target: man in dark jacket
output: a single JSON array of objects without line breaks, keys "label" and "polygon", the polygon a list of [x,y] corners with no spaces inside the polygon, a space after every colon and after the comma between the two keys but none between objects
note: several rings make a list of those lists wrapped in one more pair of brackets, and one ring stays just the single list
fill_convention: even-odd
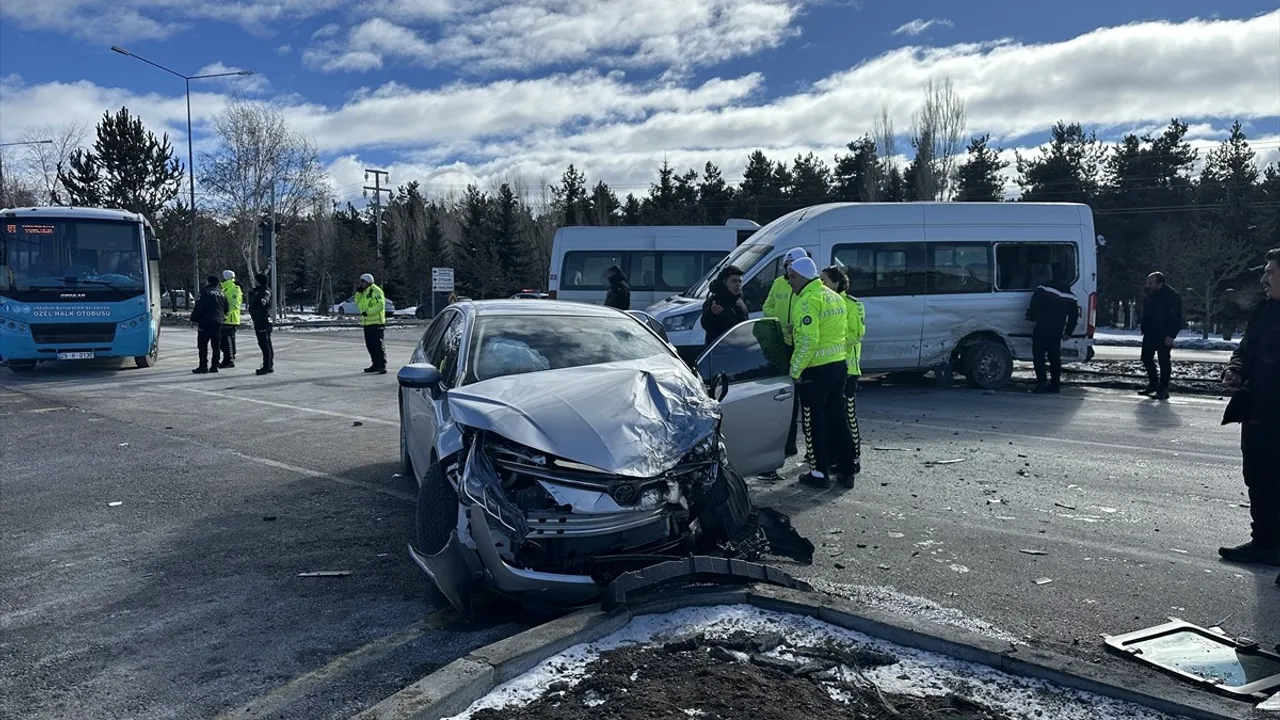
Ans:
[{"label": "man in dark jacket", "polygon": [[701,323],[706,335],[705,344],[709,346],[730,329],[748,320],[749,312],[741,294],[743,281],[743,271],[735,266],[729,265],[722,269],[710,286],[709,295],[702,308]]},{"label": "man in dark jacket", "polygon": [[1061,351],[1062,341],[1074,333],[1080,314],[1079,305],[1068,284],[1056,276],[1035,289],[1025,318],[1034,323],[1032,339],[1033,361],[1037,380],[1036,393],[1059,393],[1061,378]]},{"label": "man in dark jacket", "polygon": [[606,276],[609,286],[604,305],[626,311],[631,309],[630,290],[626,277],[621,268],[615,265],[610,267],[606,272]]},{"label": "man in dark jacket", "polygon": [[[191,372],[195,374],[218,373],[221,332],[228,310],[229,305],[226,297],[219,285],[218,277],[210,275],[206,279],[206,286],[201,289],[200,295],[193,307],[190,321],[198,327],[198,338],[199,366]],[[212,347],[212,363],[209,362],[210,347]]]},{"label": "man in dark jacket", "polygon": [[[1167,399],[1171,373],[1171,353],[1176,337],[1184,327],[1180,294],[1166,284],[1164,274],[1154,271],[1147,278],[1145,290],[1146,295],[1141,322],[1142,338],[1141,358],[1148,376],[1149,384],[1139,393],[1145,395],[1155,394],[1158,399]],[[1159,374],[1156,363],[1157,356],[1159,360]]]},{"label": "man in dark jacket", "polygon": [[1240,546],[1219,548],[1220,555],[1228,561],[1280,565],[1280,247],[1267,252],[1263,282],[1267,296],[1252,313],[1244,334],[1224,373],[1223,382],[1237,390],[1224,415],[1223,423],[1242,422],[1241,444],[1243,476],[1249,493],[1252,522],[1252,536],[1250,541]]},{"label": "man in dark jacket", "polygon": [[262,353],[262,366],[255,371],[258,376],[273,373],[274,355],[272,340],[272,332],[271,315],[272,297],[269,285],[269,279],[264,273],[257,273],[254,278],[256,283],[249,297],[248,310],[253,323],[258,344]]}]

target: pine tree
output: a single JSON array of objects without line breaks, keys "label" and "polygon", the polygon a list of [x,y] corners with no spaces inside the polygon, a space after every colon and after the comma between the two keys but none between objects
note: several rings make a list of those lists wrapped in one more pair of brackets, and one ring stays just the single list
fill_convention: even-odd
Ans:
[{"label": "pine tree", "polygon": [[733,188],[726,183],[720,170],[715,164],[706,162],[702,175],[702,180],[697,187],[698,203],[702,210],[705,221],[709,224],[722,225],[728,220],[733,201]]},{"label": "pine tree", "polygon": [[885,181],[882,162],[878,156],[875,141],[869,134],[847,145],[850,154],[837,156],[834,169],[832,193],[837,200],[845,202],[876,202],[882,199]]},{"label": "pine tree", "polygon": [[991,202],[1000,201],[1004,194],[1004,181],[1001,173],[1011,163],[1000,159],[998,151],[989,147],[990,134],[972,138],[968,147],[966,160],[958,167],[956,175],[956,192],[954,200],[964,202]]},{"label": "pine tree", "polygon": [[522,205],[509,184],[503,183],[490,204],[489,228],[493,251],[497,264],[492,272],[501,282],[500,291],[504,296],[520,290],[529,281],[530,269],[530,254],[526,245],[521,223]]},{"label": "pine tree", "polygon": [[643,203],[633,194],[629,192],[623,204],[622,213],[622,224],[629,226],[637,226],[643,223],[644,216]]},{"label": "pine tree", "polygon": [[570,164],[563,175],[560,186],[552,186],[553,202],[563,219],[563,225],[570,226],[589,224],[590,216],[588,207],[587,184],[585,175]]},{"label": "pine tree", "polygon": [[69,155],[67,167],[58,167],[59,182],[65,187],[69,204],[93,207],[111,207],[141,213],[149,218],[155,218],[160,209],[175,197],[181,189],[183,168],[175,157],[167,133],[159,139],[146,129],[140,119],[131,116],[127,108],[123,107],[114,115],[106,112],[97,127],[97,137],[92,150],[78,150]]},{"label": "pine tree", "polygon": [[831,171],[825,163],[811,152],[804,156],[797,156],[792,165],[787,193],[792,209],[829,202],[832,198],[832,180]]},{"label": "pine tree", "polygon": [[647,197],[642,202],[643,211],[642,215],[644,224],[651,225],[666,225],[677,224],[680,218],[674,170],[665,159],[658,170],[658,178],[656,183],[651,183]]},{"label": "pine tree", "polygon": [[619,224],[621,219],[619,213],[621,205],[616,195],[608,185],[602,180],[597,183],[592,192],[590,201],[591,213],[591,224],[603,226],[610,226]]},{"label": "pine tree", "polygon": [[1093,203],[1099,192],[1101,164],[1106,152],[1093,133],[1086,134],[1080,124],[1059,122],[1052,128],[1049,148],[1039,157],[1028,159],[1018,156],[1016,162],[1023,201]]}]

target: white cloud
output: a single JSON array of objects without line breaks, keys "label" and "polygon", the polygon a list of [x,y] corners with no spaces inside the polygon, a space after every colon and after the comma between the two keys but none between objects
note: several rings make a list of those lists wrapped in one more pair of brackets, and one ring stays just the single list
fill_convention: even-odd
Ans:
[{"label": "white cloud", "polygon": [[[869,131],[885,103],[904,130],[928,79],[949,75],[968,104],[970,133],[991,132],[997,146],[1032,147],[1056,120],[1080,122],[1111,139],[1130,131],[1158,133],[1170,117],[1182,118],[1192,126],[1187,136],[1203,148],[1218,142],[1233,119],[1245,120],[1263,165],[1280,157],[1280,10],[1249,20],[1151,22],[1097,30],[1063,42],[1033,45],[1010,41],[895,50],[834,74],[797,93],[766,96],[766,76],[752,75],[689,85],[678,72],[659,82],[635,83],[620,71],[607,74],[585,71],[534,79],[454,84],[429,90],[390,83],[358,91],[339,106],[324,106],[301,99],[277,98],[293,127],[312,137],[334,164],[335,186],[342,187],[346,165],[361,165],[374,151],[394,168],[396,182],[432,177],[438,189],[518,174],[532,181],[544,175],[555,181],[569,161],[618,188],[643,191],[664,156],[678,169],[713,161],[735,179],[752,149],[761,148],[778,160],[813,150],[827,161],[848,142]],[[29,85],[14,77],[0,83],[0,139],[16,139],[24,126],[80,119],[94,124],[103,112],[127,104],[151,127],[169,130],[176,143],[184,141],[185,109],[181,95],[137,95],[84,82]],[[225,95],[201,92],[192,97],[198,139],[211,114],[223,106]]]},{"label": "white cloud", "polygon": [[930,20],[919,19],[915,19],[900,26],[890,34],[897,35],[905,34],[911,36],[918,36],[930,28],[935,26],[954,27],[954,23],[950,20],[943,18],[928,19]]},{"label": "white cloud", "polygon": [[[430,66],[454,67],[466,73],[522,70],[570,64],[633,68],[705,66],[775,47],[800,31],[793,25],[801,9],[801,0],[596,0],[535,0],[518,4],[502,3],[451,19],[439,32],[439,40],[428,41],[414,28],[378,16],[352,28],[344,39],[325,37],[306,54],[309,66],[329,71],[377,69],[389,57]],[[422,18],[423,13],[444,17],[460,11],[435,4],[419,5],[419,15],[391,9],[392,17],[406,22]],[[405,0],[381,5],[407,6]]]},{"label": "white cloud", "polygon": [[116,0],[107,3],[102,0],[39,0],[31,3],[10,2],[0,3],[0,17],[22,28],[65,32],[87,39],[120,42],[165,39],[193,27],[200,21],[213,20],[236,23],[252,34],[270,34],[272,23],[288,19],[302,19],[333,10],[351,2],[351,0],[246,0],[230,3],[208,2],[204,0]]}]

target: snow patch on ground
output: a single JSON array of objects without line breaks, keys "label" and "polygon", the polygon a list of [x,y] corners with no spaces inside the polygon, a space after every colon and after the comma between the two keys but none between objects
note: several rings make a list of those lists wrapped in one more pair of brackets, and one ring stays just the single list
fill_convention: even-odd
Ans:
[{"label": "snow patch on ground", "polygon": [[[1175,340],[1175,349],[1196,350],[1222,350],[1233,351],[1239,346],[1239,338],[1228,341],[1220,338],[1202,338],[1200,332],[1185,330]],[[1107,328],[1098,328],[1094,337],[1094,344],[1101,346],[1115,346],[1140,347],[1142,343],[1142,335],[1140,330],[1131,330]]]},{"label": "snow patch on ground", "polygon": [[[552,683],[560,681],[575,685],[585,677],[585,666],[601,652],[629,644],[659,642],[675,636],[701,632],[710,637],[727,637],[738,631],[757,634],[780,633],[790,645],[818,646],[830,638],[845,644],[860,644],[892,655],[900,660],[894,665],[862,672],[862,676],[887,692],[922,697],[952,693],[966,696],[994,707],[1017,719],[1037,720],[1174,720],[1164,713],[1035,680],[1011,676],[988,667],[954,660],[940,655],[904,648],[807,617],[777,613],[742,605],[704,608],[687,608],[664,614],[640,616],[617,632],[594,643],[577,645],[544,661],[530,671],[498,687],[458,715],[445,720],[468,720],[479,710],[522,706],[539,698]],[[856,673],[842,668],[850,682],[860,681]],[[775,651],[773,655],[785,657],[787,653]]]},{"label": "snow patch on ground", "polygon": [[903,594],[889,587],[838,584],[819,579],[810,579],[810,583],[816,590],[852,601],[857,604],[900,616],[918,619],[937,624],[961,629],[990,638],[1020,645],[1025,644],[1017,636],[981,620],[968,617],[959,610],[945,607],[930,599]]}]

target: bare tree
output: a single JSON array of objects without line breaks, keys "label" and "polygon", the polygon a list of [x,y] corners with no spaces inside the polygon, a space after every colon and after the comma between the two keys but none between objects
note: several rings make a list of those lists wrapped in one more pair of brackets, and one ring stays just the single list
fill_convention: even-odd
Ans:
[{"label": "bare tree", "polygon": [[873,138],[876,144],[876,151],[882,166],[881,172],[884,177],[888,177],[897,165],[897,153],[894,122],[887,105],[883,105],[881,111],[881,116],[875,123],[873,129]]},{"label": "bare tree", "polygon": [[1202,337],[1206,339],[1226,300],[1227,292],[1223,286],[1240,275],[1242,269],[1256,258],[1257,252],[1246,237],[1230,235],[1213,226],[1193,227],[1188,236],[1180,243],[1179,251],[1170,258],[1172,272],[1168,282],[1183,292],[1188,304],[1196,309],[1195,315],[1202,320]]},{"label": "bare tree", "polygon": [[965,102],[955,91],[952,80],[945,76],[938,84],[931,79],[926,86],[923,107],[912,116],[912,144],[916,147],[922,170],[917,178],[917,194],[923,199],[946,199],[950,196],[957,162],[965,138],[966,118]]},{"label": "bare tree", "polygon": [[232,224],[242,256],[251,275],[259,272],[261,267],[257,243],[257,226],[261,213],[268,211],[274,195],[277,218],[298,218],[315,207],[316,200],[328,196],[327,175],[314,146],[305,138],[289,130],[281,111],[269,105],[242,100],[233,100],[213,121],[213,129],[221,144],[216,151],[202,155],[200,178],[218,211]]},{"label": "bare tree", "polygon": [[28,173],[21,172],[15,161],[17,157],[17,152],[11,152],[15,148],[7,147],[0,147],[0,208],[30,206],[39,204],[38,198],[40,194],[38,188]]},{"label": "bare tree", "polygon": [[52,140],[51,144],[33,144],[26,146],[25,167],[34,182],[38,183],[44,200],[52,204],[56,202],[56,198],[68,196],[59,176],[59,166],[65,167],[72,153],[84,147],[90,126],[80,121],[61,125],[46,125],[25,129],[22,135],[23,141],[34,143],[45,140]]}]

